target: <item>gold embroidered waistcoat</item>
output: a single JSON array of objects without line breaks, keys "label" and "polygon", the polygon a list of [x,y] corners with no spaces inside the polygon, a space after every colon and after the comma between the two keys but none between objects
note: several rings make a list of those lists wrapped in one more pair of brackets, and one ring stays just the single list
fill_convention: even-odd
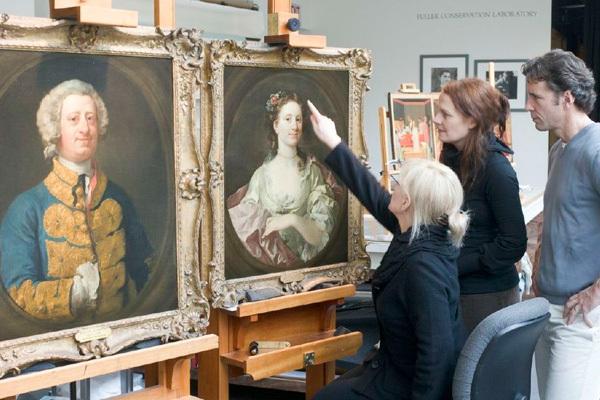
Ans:
[{"label": "gold embroidered waistcoat", "polygon": [[47,271],[47,279],[34,285],[29,279],[18,287],[10,290],[11,297],[24,309],[31,314],[43,319],[73,319],[70,308],[70,294],[74,276],[79,265],[88,262],[97,262],[100,276],[100,282],[95,316],[100,316],[117,311],[123,307],[124,299],[124,290],[127,280],[124,259],[126,252],[125,230],[121,227],[123,216],[121,205],[111,197],[102,200],[108,183],[107,177],[98,170],[97,181],[86,208],[86,198],[83,187],[78,184],[78,176],[54,158],[53,169],[44,181],[45,188],[59,201],[46,208],[43,218],[43,226],[47,236],[45,244],[48,258]]}]

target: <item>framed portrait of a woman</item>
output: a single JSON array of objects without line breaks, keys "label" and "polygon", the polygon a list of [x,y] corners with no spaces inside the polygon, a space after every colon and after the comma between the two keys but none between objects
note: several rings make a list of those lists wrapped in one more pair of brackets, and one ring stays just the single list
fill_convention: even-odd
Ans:
[{"label": "framed portrait of a woman", "polygon": [[207,232],[207,237],[212,237],[212,247],[207,260],[207,278],[210,284],[213,306],[232,307],[242,300],[247,290],[269,287],[288,293],[301,292],[308,282],[320,277],[328,277],[337,281],[354,283],[364,279],[368,268],[363,244],[360,206],[336,176],[323,162],[328,150],[314,136],[305,101],[309,100],[334,118],[343,138],[358,155],[366,156],[362,130],[362,97],[371,68],[368,53],[362,50],[327,49],[319,51],[262,47],[246,47],[230,41],[211,43],[211,86],[206,94],[211,100],[212,115],[209,166],[214,179],[210,187],[213,223],[211,232]]}]

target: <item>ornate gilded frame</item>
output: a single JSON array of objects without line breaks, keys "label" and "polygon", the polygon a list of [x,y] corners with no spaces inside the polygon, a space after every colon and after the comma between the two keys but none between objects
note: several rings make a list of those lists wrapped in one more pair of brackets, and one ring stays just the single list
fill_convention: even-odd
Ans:
[{"label": "ornate gilded frame", "polygon": [[367,83],[372,71],[370,53],[362,49],[343,49],[331,48],[319,50],[282,47],[269,47],[258,44],[239,43],[232,41],[213,41],[207,46],[206,57],[207,61],[206,78],[207,84],[203,91],[203,115],[211,116],[203,119],[202,130],[208,133],[202,136],[203,159],[209,160],[206,167],[210,174],[208,189],[210,201],[202,231],[203,237],[209,239],[202,242],[202,275],[209,283],[211,305],[217,308],[234,308],[244,299],[246,291],[272,287],[285,295],[302,292],[319,280],[329,279],[344,283],[356,283],[366,280],[370,268],[363,238],[362,207],[354,196],[348,195],[348,247],[347,262],[296,269],[288,272],[276,272],[241,278],[227,279],[225,273],[225,204],[224,182],[226,173],[224,169],[224,72],[227,67],[273,68],[296,70],[347,71],[349,77],[348,120],[348,146],[364,161],[368,156],[363,133],[363,95],[368,88]]},{"label": "ornate gilded frame", "polygon": [[163,342],[185,339],[204,335],[208,324],[209,305],[204,293],[206,284],[200,280],[199,256],[200,228],[204,205],[202,193],[207,183],[203,180],[206,164],[201,158],[198,128],[199,96],[204,56],[204,44],[195,30],[162,31],[151,28],[122,28],[83,26],[64,21],[56,21],[47,19],[14,17],[3,14],[0,18],[0,49],[82,54],[130,56],[169,59],[172,63],[173,99],[173,116],[174,176],[171,180],[176,187],[171,188],[174,193],[176,244],[175,254],[177,271],[177,309],[97,324],[80,328],[74,328],[0,342],[0,377],[10,374],[19,374],[24,367],[45,360],[80,361],[112,355],[127,347],[144,340],[158,338]]}]

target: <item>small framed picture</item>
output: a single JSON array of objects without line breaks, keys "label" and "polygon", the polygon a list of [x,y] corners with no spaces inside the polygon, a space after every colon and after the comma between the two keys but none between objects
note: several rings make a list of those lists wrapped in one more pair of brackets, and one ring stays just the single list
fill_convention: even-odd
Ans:
[{"label": "small framed picture", "polygon": [[509,99],[510,106],[512,111],[525,111],[525,105],[527,92],[526,89],[526,81],[525,77],[521,72],[521,67],[527,60],[521,60],[505,59],[503,60],[486,59],[484,60],[474,60],[474,72],[475,76],[486,81],[490,81],[489,72],[490,61],[494,63],[494,81],[495,87]]},{"label": "small framed picture", "polygon": [[464,79],[468,74],[468,55],[420,55],[420,84],[421,92],[426,93],[431,93],[440,92],[445,84],[452,80]]},{"label": "small framed picture", "polygon": [[438,106],[439,93],[426,94],[422,93],[418,94],[388,93],[388,99],[390,131],[391,153],[393,159],[399,161],[416,158],[431,159],[438,159],[441,148],[436,128],[432,121]]}]

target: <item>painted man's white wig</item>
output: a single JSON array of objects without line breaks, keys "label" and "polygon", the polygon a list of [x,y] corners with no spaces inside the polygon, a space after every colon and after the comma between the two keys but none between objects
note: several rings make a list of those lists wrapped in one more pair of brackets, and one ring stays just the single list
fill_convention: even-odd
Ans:
[{"label": "painted man's white wig", "polygon": [[76,79],[72,79],[61,83],[53,88],[42,100],[37,112],[37,127],[44,144],[44,154],[45,158],[50,158],[57,154],[56,146],[60,137],[60,120],[63,102],[65,98],[71,95],[76,95],[89,96],[95,101],[98,123],[98,132],[100,139],[106,134],[109,121],[107,110],[105,104],[102,99],[91,84]]}]

